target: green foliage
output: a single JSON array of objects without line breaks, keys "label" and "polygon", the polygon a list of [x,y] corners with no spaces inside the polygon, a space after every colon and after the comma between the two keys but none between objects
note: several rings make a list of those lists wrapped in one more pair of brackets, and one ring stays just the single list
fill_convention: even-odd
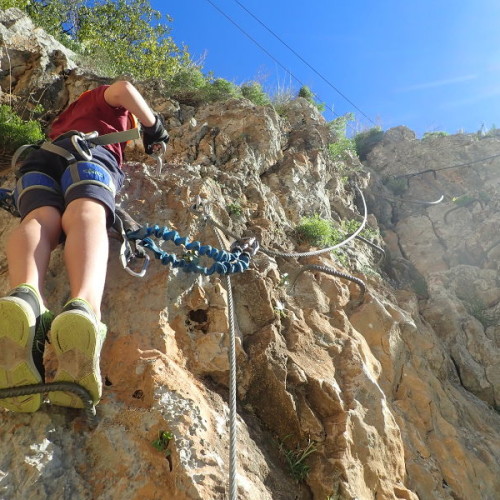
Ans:
[{"label": "green foliage", "polygon": [[241,87],[241,92],[243,96],[248,99],[252,102],[257,105],[263,106],[271,104],[271,100],[270,98],[263,89],[260,83],[256,82],[246,82]]},{"label": "green foliage", "polygon": [[477,198],[467,194],[462,195],[457,197],[453,197],[452,200],[453,203],[460,207],[466,206],[477,200]]},{"label": "green foliage", "polygon": [[368,154],[373,148],[374,146],[382,140],[384,133],[381,128],[377,126],[356,134],[354,138],[355,148],[358,155],[361,161],[365,160]]},{"label": "green foliage", "polygon": [[11,107],[7,105],[0,105],[0,150],[6,153],[12,153],[20,146],[26,144],[32,144],[38,142],[44,138],[39,121],[29,120],[25,121],[12,111]]},{"label": "green foliage", "polygon": [[354,120],[354,113],[347,113],[344,115],[340,116],[332,121],[328,124],[331,131],[338,139],[346,137],[346,131],[347,123]]},{"label": "green foliage", "polygon": [[[35,22],[70,48],[82,55],[97,68],[106,72],[108,76],[117,76],[127,74],[143,79],[150,78],[166,78],[173,75],[190,62],[186,48],[179,48],[169,35],[171,28],[162,21],[162,14],[152,8],[148,0],[102,0],[98,1],[80,0],[34,0],[27,3],[25,9]],[[167,16],[166,21],[172,21]]]},{"label": "green foliage", "polygon": [[315,98],[315,94],[312,91],[308,86],[304,86],[299,89],[298,96],[299,97],[305,98],[306,100],[312,104],[322,113],[325,109],[325,104],[323,103],[318,103]]},{"label": "green foliage", "polygon": [[331,246],[334,239],[337,243],[336,236],[334,233],[334,229],[330,221],[322,218],[317,214],[310,217],[304,217],[296,228],[295,230],[300,239],[305,241],[310,244],[316,246]]},{"label": "green foliage", "polygon": [[167,94],[172,97],[181,101],[187,101],[200,102],[203,98],[202,96],[203,90],[208,83],[206,78],[202,73],[199,68],[186,66],[182,68],[167,80]]},{"label": "green foliage", "polygon": [[171,455],[171,451],[168,448],[170,442],[174,437],[172,433],[168,431],[159,431],[159,437],[151,443],[154,448],[160,451],[165,453],[165,457],[169,457]]},{"label": "green foliage", "polygon": [[[312,216],[302,218],[301,223],[297,226],[295,230],[300,239],[307,242],[312,245],[317,246],[333,246],[345,239],[345,236],[352,234],[359,228],[361,223],[355,220],[347,220],[341,221],[339,228],[336,228],[331,221],[321,218],[317,213]],[[369,228],[365,228],[360,234],[371,239],[378,236],[377,232]]]},{"label": "green foliage", "polygon": [[350,154],[356,153],[355,144],[353,140],[348,138],[344,137],[335,142],[328,145],[328,151],[330,158],[334,161],[340,161],[348,159]]},{"label": "green foliage", "polygon": [[428,132],[424,133],[422,139],[427,139],[439,137],[444,137],[450,135],[446,132],[444,131],[436,131],[432,132]]},{"label": "green foliage", "polygon": [[356,149],[354,140],[346,137],[346,130],[347,122],[351,121],[355,118],[353,113],[347,113],[347,114],[339,117],[329,123],[330,130],[334,134],[336,141],[328,145],[328,151],[332,160],[337,161],[341,161],[347,159],[349,155],[356,152]]},{"label": "green foliage", "polygon": [[316,451],[317,451],[316,445],[314,441],[308,440],[307,444],[304,448],[300,448],[298,445],[293,449],[288,449],[284,443],[289,436],[287,436],[279,445],[280,450],[285,458],[291,475],[297,483],[304,481],[307,477],[310,471],[310,466],[305,463],[306,458]]},{"label": "green foliage", "polygon": [[214,79],[211,73],[205,76],[199,68],[187,65],[166,81],[166,91],[169,96],[183,102],[187,102],[195,105],[204,102],[210,102],[223,100],[231,98],[237,98],[241,97],[241,91],[239,87],[233,83],[221,78]]},{"label": "green foliage", "polygon": [[203,93],[204,101],[212,102],[213,101],[218,101],[241,96],[238,86],[231,82],[222,78],[218,78],[211,81],[208,80],[206,84],[203,89]]},{"label": "green foliage", "polygon": [[408,188],[408,183],[406,178],[400,178],[390,177],[384,183],[387,188],[392,191],[393,194],[397,195],[401,195],[406,192]]},{"label": "green foliage", "polygon": [[233,203],[228,205],[227,206],[226,208],[229,215],[232,216],[240,217],[243,213],[242,206],[238,203]]},{"label": "green foliage", "polygon": [[[332,221],[326,220],[316,214],[310,217],[304,217],[296,228],[295,231],[299,239],[317,247],[327,247],[334,246],[346,239],[347,236],[352,234],[360,227],[360,222],[353,220],[346,220],[341,222],[338,228],[334,226]],[[349,258],[342,248],[337,248],[332,251],[338,261],[345,267],[349,267]],[[379,236],[378,232],[370,228],[366,228],[359,234],[371,240]]]},{"label": "green foliage", "polygon": [[22,10],[26,8],[27,4],[30,3],[30,0],[0,0],[0,10],[5,10],[9,8],[16,7]]}]

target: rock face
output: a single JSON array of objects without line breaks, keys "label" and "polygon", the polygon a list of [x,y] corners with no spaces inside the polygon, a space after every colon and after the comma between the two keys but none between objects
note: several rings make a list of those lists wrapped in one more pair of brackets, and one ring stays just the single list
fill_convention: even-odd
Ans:
[{"label": "rock face", "polygon": [[[330,253],[300,258],[274,257],[259,251],[249,270],[230,279],[236,320],[237,390],[237,475],[238,499],[496,499],[500,490],[499,339],[498,315],[497,166],[498,159],[488,159],[465,168],[437,170],[498,154],[498,137],[455,136],[418,141],[408,128],[391,129],[369,154],[364,167],[353,157],[349,163],[333,163],[326,150],[333,139],[323,118],[302,98],[292,102],[281,117],[271,107],[257,107],[243,100],[192,107],[165,99],[154,85],[137,83],[152,105],[166,117],[171,136],[162,177],[156,177],[154,164],[142,155],[139,144],[129,152],[126,183],[118,201],[140,224],[155,223],[216,247],[231,245],[232,238],[215,230],[189,209],[198,195],[210,203],[212,218],[235,235],[256,235],[264,248],[289,252],[310,250],[298,241],[293,231],[302,217],[316,213],[333,220],[360,219],[361,204],[344,172],[362,188],[368,199],[371,229],[381,228],[387,257],[382,265],[377,252],[356,238],[340,257]],[[188,274],[153,261],[144,280],[125,274],[118,261],[119,244],[113,239],[102,315],[109,328],[100,364],[105,382],[96,429],[89,432],[79,411],[45,405],[33,416],[0,410],[0,497],[11,499],[220,499],[228,497],[229,425],[228,393],[229,297],[225,279]],[[55,113],[82,91],[102,83],[76,69],[68,74],[52,60],[59,57],[52,48],[33,43],[33,58],[53,65],[61,89],[51,111]],[[69,294],[61,249],[55,250],[44,290],[49,308],[58,313]],[[353,282],[321,272],[303,272],[291,287],[286,281],[304,264],[327,265],[365,280],[368,290],[361,305],[359,287]],[[5,212],[0,214],[0,294],[8,292],[7,267],[3,251],[8,233],[19,222]],[[29,89],[54,88],[52,83],[35,78],[27,67],[15,77]],[[406,193],[397,195],[393,176],[430,169],[429,173],[411,178]],[[12,10],[0,14],[1,29],[27,20]],[[166,452],[151,445],[164,430],[173,436]],[[413,201],[437,201],[443,193],[445,202],[426,206]],[[462,207],[451,199],[462,195],[469,195]],[[2,187],[12,186],[12,174],[4,175]],[[49,372],[53,357],[47,343],[46,362]],[[164,250],[183,254],[167,242]]]}]

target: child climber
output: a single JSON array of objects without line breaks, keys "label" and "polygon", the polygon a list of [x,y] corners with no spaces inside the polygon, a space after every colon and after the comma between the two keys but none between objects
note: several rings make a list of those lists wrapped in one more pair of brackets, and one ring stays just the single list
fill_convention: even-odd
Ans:
[{"label": "child climber", "polygon": [[[108,242],[107,229],[114,221],[115,195],[122,186],[124,175],[121,168],[125,143],[97,146],[91,149],[91,158],[81,156],[81,151],[70,138],[56,139],[63,133],[74,130],[86,133],[97,131],[99,135],[127,130],[131,116],[135,115],[142,125],[142,137],[146,153],[151,154],[159,143],[167,143],[168,135],[159,116],[152,111],[136,88],[127,81],[118,81],[108,86],[102,86],[85,93],[62,113],[52,125],[50,135],[56,145],[71,153],[77,161],[86,160],[75,170],[62,155],[43,149],[35,150],[23,164],[18,174],[16,202],[22,223],[10,234],[6,249],[11,290],[7,297],[0,298],[0,389],[44,382],[43,348],[47,334],[57,356],[58,366],[54,380],[75,382],[87,389],[97,404],[102,394],[102,384],[99,365],[100,352],[106,335],[106,327],[101,321],[100,309],[108,258]],[[64,256],[70,287],[70,299],[56,317],[45,307],[41,293],[51,253],[61,240],[65,236]],[[18,412],[33,412],[39,409],[42,399],[41,394],[0,399],[0,406]],[[72,393],[55,391],[48,394],[52,404],[73,407],[83,407],[80,399]]]}]

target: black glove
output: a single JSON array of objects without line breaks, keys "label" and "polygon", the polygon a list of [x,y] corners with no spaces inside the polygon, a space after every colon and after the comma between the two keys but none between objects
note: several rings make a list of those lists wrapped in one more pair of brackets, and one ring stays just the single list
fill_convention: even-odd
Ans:
[{"label": "black glove", "polygon": [[155,113],[155,124],[149,127],[142,126],[142,138],[145,150],[146,153],[150,155],[154,152],[153,145],[162,142],[167,143],[169,139],[169,135],[166,130],[164,124],[163,118],[159,114]]}]

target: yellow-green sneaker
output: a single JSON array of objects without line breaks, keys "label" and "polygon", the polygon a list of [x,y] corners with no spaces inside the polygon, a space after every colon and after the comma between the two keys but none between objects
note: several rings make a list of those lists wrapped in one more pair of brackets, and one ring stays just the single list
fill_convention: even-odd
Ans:
[{"label": "yellow-green sneaker", "polygon": [[[12,290],[9,295],[0,299],[0,388],[3,389],[42,383],[44,377],[43,354],[46,336],[54,315],[44,307],[38,291],[30,285],[23,284]],[[38,410],[42,401],[42,394],[29,395],[0,399],[0,406],[15,412],[34,412]]]},{"label": "yellow-green sneaker", "polygon": [[[58,366],[53,382],[75,382],[89,391],[95,404],[99,403],[102,393],[102,383],[99,364],[101,349],[106,336],[106,326],[97,320],[91,306],[83,299],[76,298],[69,301],[58,316],[53,321],[49,337],[58,361]],[[82,408],[83,404],[77,395],[69,392],[55,391],[48,394],[51,404],[69,407]]]}]

